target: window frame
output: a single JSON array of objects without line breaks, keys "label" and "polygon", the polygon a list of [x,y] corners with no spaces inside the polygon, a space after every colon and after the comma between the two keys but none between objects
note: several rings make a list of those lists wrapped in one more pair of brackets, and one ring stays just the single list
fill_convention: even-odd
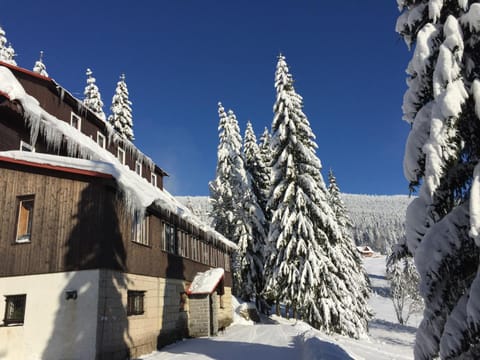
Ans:
[{"label": "window frame", "polygon": [[[33,229],[33,219],[35,204],[35,195],[24,195],[22,196],[17,196],[17,210],[16,219],[15,242],[16,244],[29,243],[31,242]],[[26,230],[28,231],[22,234],[19,234],[21,217],[22,215],[22,204],[27,202],[32,202],[32,205],[30,209],[27,209],[28,211],[27,215],[28,217],[26,221],[24,221],[26,224]]]},{"label": "window frame", "polygon": [[173,254],[177,254],[177,244],[176,227],[173,225],[165,222],[164,230],[165,246],[167,252]]},{"label": "window frame", "polygon": [[147,213],[141,220],[138,215],[135,215],[132,224],[132,241],[139,244],[146,246],[150,246],[150,225],[149,216]]},{"label": "window frame", "polygon": [[[104,149],[106,149],[106,136],[102,133],[99,131],[97,131],[97,144]],[[101,145],[100,142],[100,138],[103,143]]]},{"label": "window frame", "polygon": [[[3,322],[4,326],[13,325],[23,325],[25,321],[26,303],[26,294],[17,294],[13,295],[5,295],[5,310]],[[15,313],[16,309],[14,304],[15,300],[20,302],[21,313],[20,314],[21,316],[12,317],[13,313]],[[9,308],[9,304],[12,304],[14,306],[13,311]]]},{"label": "window frame", "polygon": [[151,175],[151,184],[156,187],[157,187],[157,176],[156,174],[152,172]]},{"label": "window frame", "polygon": [[143,169],[142,162],[140,160],[136,160],[135,165],[135,172],[140,176],[142,176],[142,167]]},{"label": "window frame", "polygon": [[[81,125],[82,121],[81,117],[73,112],[71,112],[71,116],[70,123],[71,126],[79,131],[81,131]],[[77,123],[77,126],[74,125],[74,119]]]},{"label": "window frame", "polygon": [[22,140],[20,140],[20,145],[19,149],[20,151],[29,152],[35,152],[35,148],[30,144]]},{"label": "window frame", "polygon": [[127,290],[127,316],[131,316],[142,315],[145,313],[145,295],[146,291],[136,290]]},{"label": "window frame", "polygon": [[[126,155],[125,151],[122,147],[118,146],[117,151],[117,158],[122,165],[125,165],[126,163]],[[120,154],[122,154],[122,156],[120,159]]]}]

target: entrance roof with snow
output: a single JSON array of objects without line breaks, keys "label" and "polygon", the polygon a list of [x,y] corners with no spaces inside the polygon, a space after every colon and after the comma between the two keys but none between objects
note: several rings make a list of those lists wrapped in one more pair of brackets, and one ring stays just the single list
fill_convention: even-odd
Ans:
[{"label": "entrance roof with snow", "polygon": [[211,294],[217,287],[220,282],[224,276],[224,268],[214,268],[202,273],[197,273],[189,288],[186,292],[190,295],[201,294]]}]

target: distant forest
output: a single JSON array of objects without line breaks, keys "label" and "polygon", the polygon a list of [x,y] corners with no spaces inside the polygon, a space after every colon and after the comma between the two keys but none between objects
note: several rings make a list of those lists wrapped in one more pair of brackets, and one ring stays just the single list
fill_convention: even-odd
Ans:
[{"label": "distant forest", "polygon": [[[405,236],[405,219],[406,209],[413,198],[403,195],[395,195],[391,196],[383,195],[371,195],[341,194],[349,213],[352,224],[352,235],[357,245],[369,245],[374,250],[386,254],[390,252],[392,245]],[[208,200],[209,198],[205,196],[187,196],[183,197],[176,197],[179,201],[191,209],[194,214],[210,225],[212,221],[208,215],[211,208]]]}]

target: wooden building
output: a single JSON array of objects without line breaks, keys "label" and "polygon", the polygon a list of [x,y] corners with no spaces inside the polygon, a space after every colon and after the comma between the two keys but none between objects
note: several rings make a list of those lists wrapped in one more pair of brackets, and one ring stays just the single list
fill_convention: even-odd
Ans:
[{"label": "wooden building", "polygon": [[189,320],[191,313],[187,291],[196,275],[216,268],[224,269],[221,292],[215,293],[216,319],[223,326],[232,321],[230,255],[235,245],[202,223],[163,189],[163,178],[167,174],[132,144],[115,133],[110,125],[99,119],[53,80],[20,68],[0,62],[0,213],[0,297],[0,314],[4,315],[0,328],[0,359],[125,359],[147,353],[189,334]]}]

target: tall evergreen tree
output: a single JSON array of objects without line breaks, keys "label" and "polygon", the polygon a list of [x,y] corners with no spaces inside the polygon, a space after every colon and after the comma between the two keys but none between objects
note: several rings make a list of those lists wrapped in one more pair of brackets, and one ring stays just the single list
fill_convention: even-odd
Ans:
[{"label": "tall evergreen tree", "polygon": [[247,125],[244,137],[244,147],[245,167],[248,174],[250,174],[252,181],[252,188],[254,193],[264,215],[266,212],[266,204],[268,199],[269,187],[269,169],[265,163],[259,146],[251,123],[247,121]]},{"label": "tall evergreen tree", "polygon": [[43,62],[43,51],[40,51],[40,55],[39,60],[36,61],[34,66],[33,71],[43,76],[47,77],[49,76],[46,70],[46,67],[44,63]]},{"label": "tall evergreen tree", "polygon": [[216,178],[210,185],[212,208],[211,214],[213,218],[215,229],[239,245],[239,250],[232,255],[232,263],[234,282],[234,293],[248,301],[260,292],[263,284],[263,257],[262,252],[265,235],[264,230],[264,219],[252,187],[251,176],[246,172],[244,160],[242,154],[242,141],[237,119],[232,109],[226,115],[223,106],[219,102],[219,135],[220,141],[218,149],[218,157]]},{"label": "tall evergreen tree", "polygon": [[341,197],[341,194],[334,173],[330,169],[329,176],[328,197],[329,203],[333,210],[338,225],[339,225],[342,236],[338,243],[334,245],[336,255],[335,262],[336,266],[343,270],[337,274],[344,282],[346,291],[342,299],[342,309],[341,316],[343,316],[342,322],[349,325],[346,327],[354,325],[349,330],[350,334],[356,337],[367,332],[368,322],[372,314],[368,304],[368,298],[370,294],[369,281],[368,276],[363,266],[362,261],[354,243],[351,232],[352,223],[349,217],[347,209]]},{"label": "tall evergreen tree", "polygon": [[266,240],[267,224],[264,214],[266,183],[268,176],[265,172],[265,168],[263,160],[260,156],[259,149],[251,123],[248,121],[244,139],[244,160],[247,184],[246,188],[239,212],[237,226],[240,231],[239,244],[239,259],[241,267],[241,283],[240,285],[242,297],[246,300],[253,300],[254,297],[259,303],[264,286],[264,253]]},{"label": "tall evergreen tree", "polygon": [[214,229],[228,238],[232,239],[234,235],[235,221],[235,202],[232,184],[233,162],[231,158],[232,149],[231,132],[228,115],[220,102],[218,104],[219,124],[218,128],[219,136],[219,142],[217,154],[216,176],[214,180],[209,183],[210,193],[210,201],[212,205],[212,209],[210,215],[212,217]]},{"label": "tall evergreen tree", "polygon": [[125,75],[122,74],[117,84],[114,96],[113,95],[111,109],[112,114],[108,117],[108,121],[121,136],[131,141],[135,140],[134,139],[131,102],[129,99],[129,94],[125,79]]},{"label": "tall evergreen tree", "polygon": [[317,145],[308,120],[303,111],[303,98],[294,91],[293,80],[284,57],[280,54],[275,77],[275,85],[277,94],[272,125],[272,185],[268,206],[272,211],[272,218],[268,237],[272,253],[267,262],[266,269],[266,293],[275,300],[299,312],[302,317],[316,328],[329,332],[334,332],[356,336],[359,332],[354,328],[357,324],[350,322],[350,317],[343,314],[343,298],[348,291],[348,284],[343,280],[342,269],[336,266],[339,254],[334,245],[341,240],[342,235],[333,211],[328,202],[327,190],[321,174],[321,164],[316,154]]},{"label": "tall evergreen tree", "polygon": [[408,88],[404,97],[403,110],[404,118],[412,127],[407,141],[404,159],[404,172],[413,189],[418,189],[418,196],[407,209],[406,240],[397,247],[397,255],[412,253],[421,279],[421,291],[425,305],[424,318],[417,332],[415,351],[415,359],[450,358],[480,358],[480,278],[478,270],[479,265],[480,201],[480,61],[478,56],[480,49],[480,6],[478,2],[462,0],[417,0],[413,1],[399,0],[400,17],[397,22],[396,30],[415,51],[408,66]]},{"label": "tall evergreen tree", "polygon": [[6,34],[2,27],[0,27],[0,61],[13,65],[17,65],[16,61],[14,59],[16,55],[14,50],[10,43],[9,44],[8,41],[6,37]]},{"label": "tall evergreen tree", "polygon": [[85,106],[92,110],[100,119],[105,120],[107,119],[103,110],[103,103],[100,92],[96,83],[96,79],[92,75],[91,69],[87,68],[86,72],[87,80],[87,84],[84,91],[84,98],[83,102]]}]

